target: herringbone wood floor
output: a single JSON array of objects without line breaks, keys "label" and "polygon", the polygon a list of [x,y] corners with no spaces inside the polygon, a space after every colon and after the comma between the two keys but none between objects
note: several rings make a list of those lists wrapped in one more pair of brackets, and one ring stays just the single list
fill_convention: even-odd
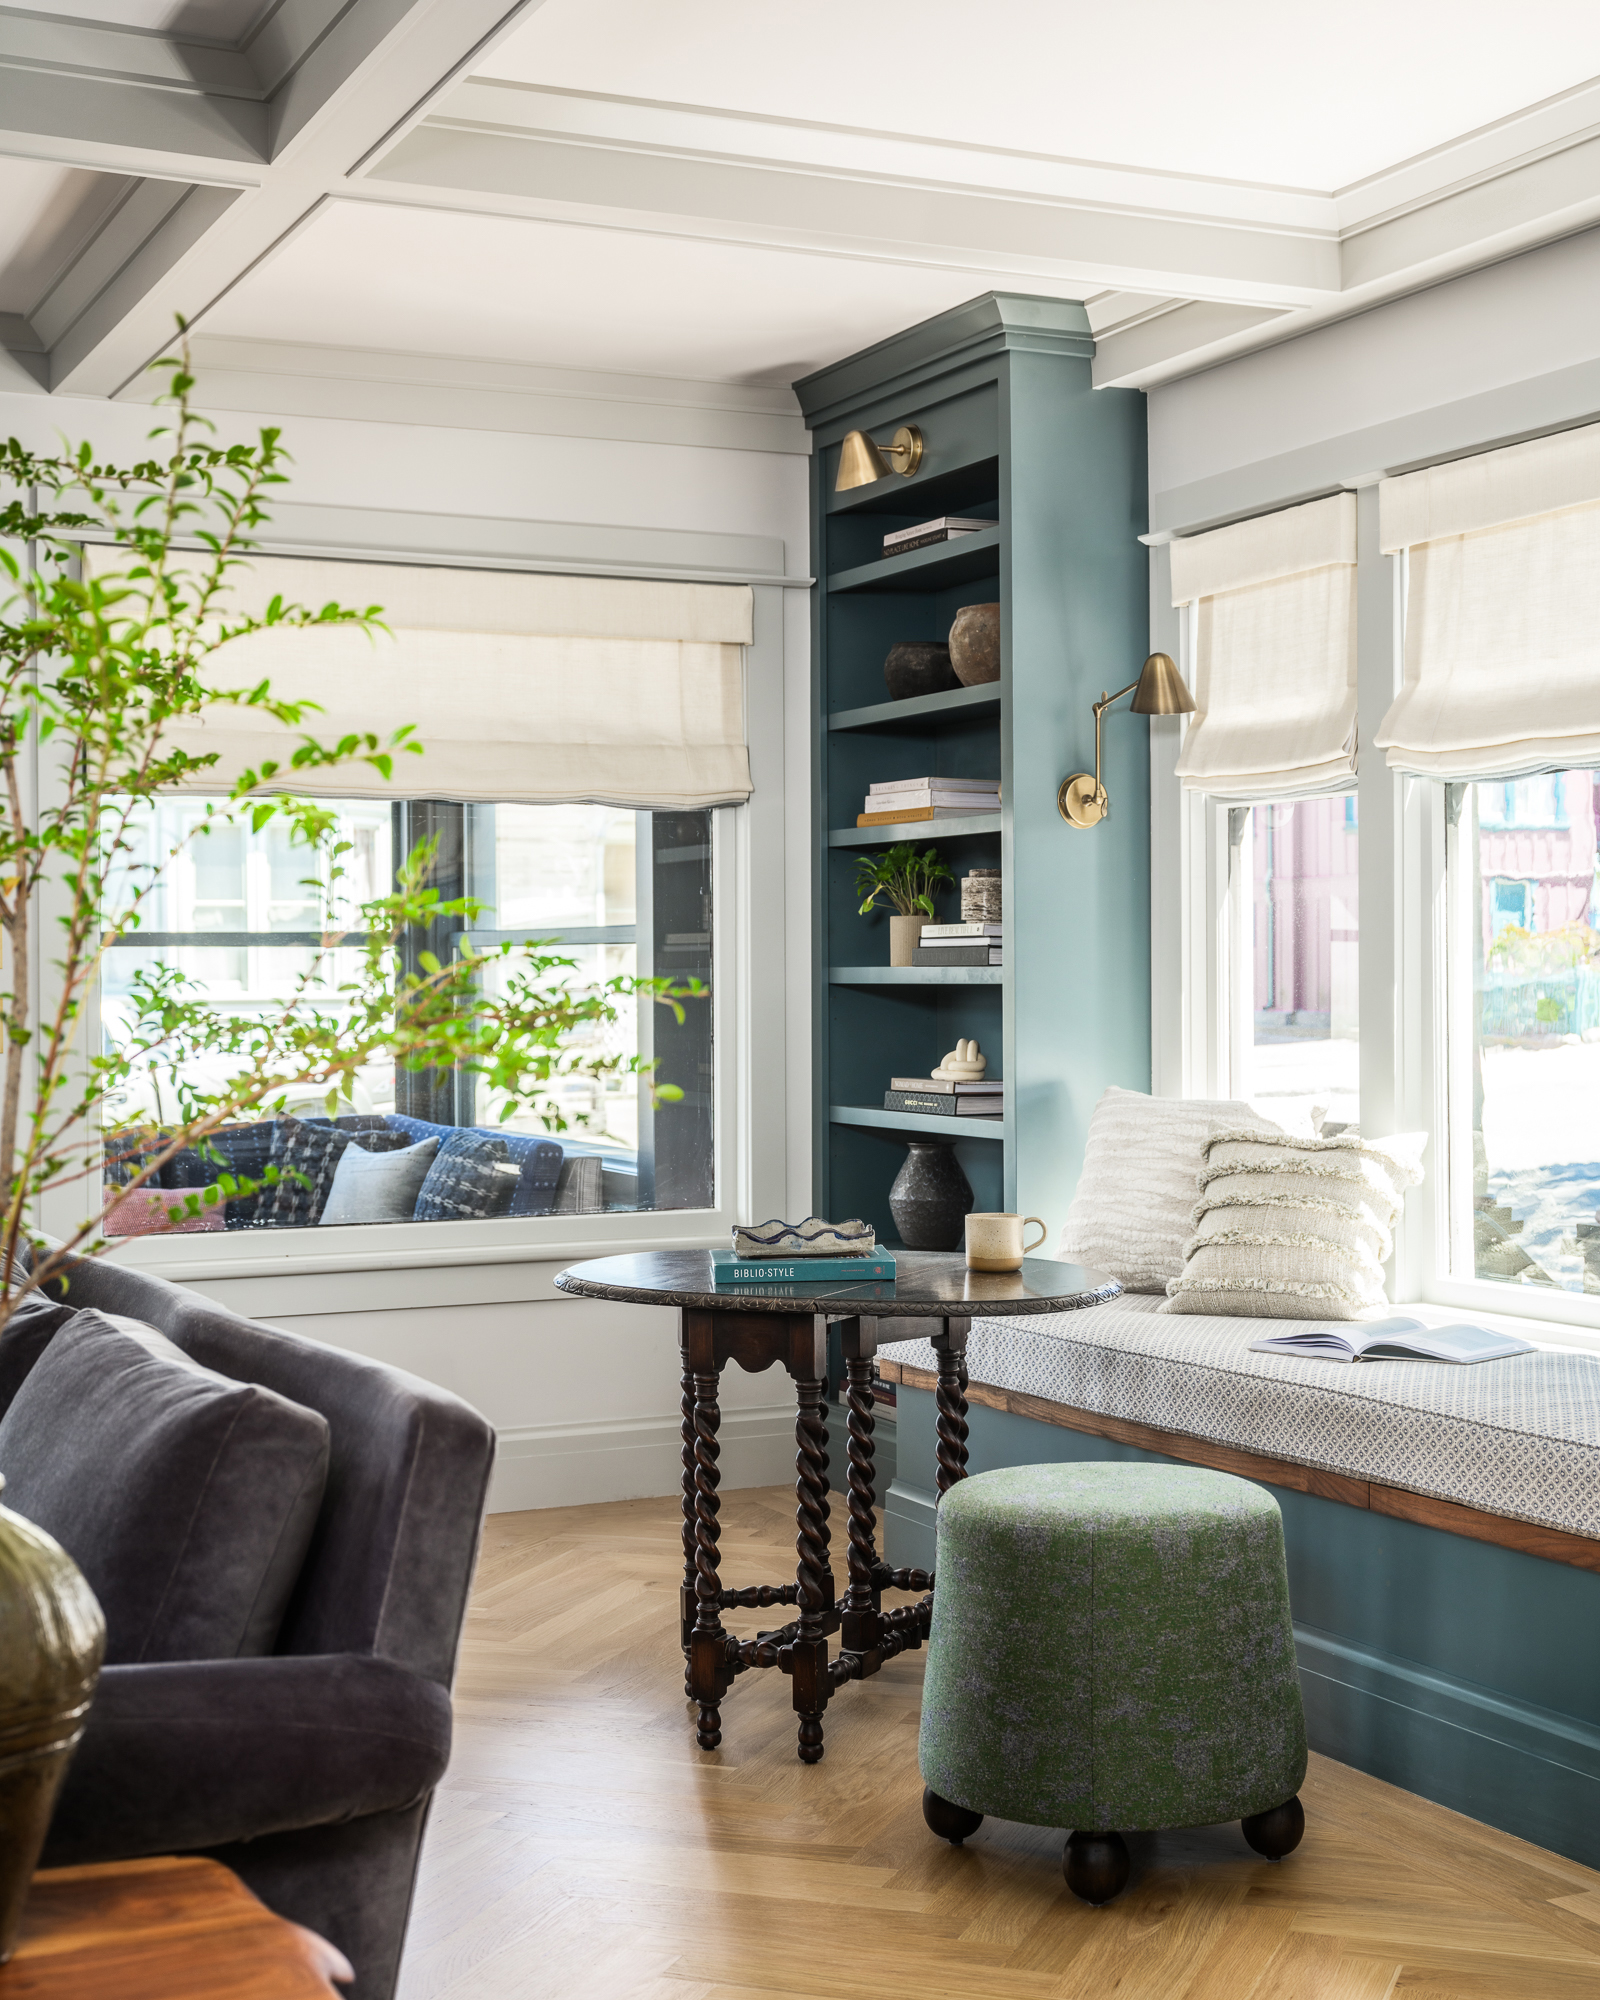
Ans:
[{"label": "herringbone wood floor", "polygon": [[[1232,1826],[1134,1840],[1135,1879],[1121,1900],[1097,1912],[1071,1898],[1058,1873],[1062,1834],[992,1821],[961,1851],[935,1840],[922,1825],[915,1749],[922,1653],[896,1659],[872,1682],[845,1688],[828,1709],[826,1760],[812,1769],[796,1762],[788,1682],[776,1672],[743,1675],[724,1709],[724,1746],[709,1758],[693,1748],[676,1645],[676,1592],[681,1559],[676,1501],[650,1500],[490,1518],[458,1688],[456,1757],[435,1808],[401,1992],[410,2000],[1004,2000],[1595,2000],[1600,1994],[1600,1875],[1317,1757],[1303,1794],[1309,1828],[1301,1849],[1279,1866],[1255,1858]],[[769,1490],[724,1495],[722,1545],[730,1584],[792,1576],[793,1496]],[[779,1615],[734,1613],[742,1633]]]}]

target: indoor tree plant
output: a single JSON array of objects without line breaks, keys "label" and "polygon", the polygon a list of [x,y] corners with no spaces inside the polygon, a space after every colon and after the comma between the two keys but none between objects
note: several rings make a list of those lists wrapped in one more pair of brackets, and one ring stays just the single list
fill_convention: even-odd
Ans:
[{"label": "indoor tree plant", "polygon": [[[151,457],[129,466],[100,462],[87,444],[47,455],[9,439],[0,450],[0,559],[15,589],[0,610],[0,1029],[0,1160],[6,1180],[0,1240],[0,1330],[25,1294],[59,1274],[72,1259],[106,1250],[105,1213],[155,1184],[165,1164],[230,1123],[268,1116],[311,1085],[333,1111],[350,1106],[356,1073],[379,1058],[410,1070],[454,1069],[480,1076],[513,1109],[532,1102],[549,1130],[565,1124],[551,1090],[564,1079],[650,1070],[642,1059],[575,1046],[573,1040],[616,1018],[616,1002],[644,992],[676,1010],[701,987],[618,977],[575,991],[559,977],[573,962],[537,945],[507,945],[397,972],[402,934],[444,916],[475,917],[472,900],[443,901],[431,882],[432,849],[424,842],[401,863],[392,892],[353,905],[334,811],[291,790],[297,776],[358,764],[392,777],[398,761],[424,750],[405,725],[320,742],[312,703],[281,701],[266,682],[230,687],[228,643],[264,627],[353,622],[379,634],[382,608],[300,607],[275,598],[261,618],[230,611],[230,577],[247,559],[287,460],[278,430],[265,428],[253,444],[216,445],[195,409],[186,353],[171,369]],[[255,1017],[225,1012],[178,969],[156,962],[134,976],[131,1014],[117,1043],[86,1045],[105,953],[140,928],[151,893],[183,848],[229,824],[259,828],[275,819],[305,858],[330,926],[290,1001]],[[136,860],[133,834],[155,801],[181,788],[192,797],[215,757],[190,755],[170,741],[173,724],[245,705],[283,725],[283,754],[243,773],[200,810],[193,830],[154,862]],[[121,1124],[110,1110],[136,1073],[166,1078],[160,1127]],[[172,1223],[272,1184],[271,1167],[259,1183],[227,1172],[172,1205]],[[124,1178],[104,1187],[108,1145]],[[85,574],[84,543],[109,544]],[[15,1256],[31,1247],[31,1273]],[[31,566],[12,552],[32,545]]]},{"label": "indoor tree plant", "polygon": [[863,897],[858,914],[865,916],[881,903],[890,905],[890,965],[909,966],[924,924],[936,914],[932,891],[953,881],[953,875],[932,847],[920,853],[912,843],[900,843],[877,855],[863,855],[857,863],[856,890]]}]

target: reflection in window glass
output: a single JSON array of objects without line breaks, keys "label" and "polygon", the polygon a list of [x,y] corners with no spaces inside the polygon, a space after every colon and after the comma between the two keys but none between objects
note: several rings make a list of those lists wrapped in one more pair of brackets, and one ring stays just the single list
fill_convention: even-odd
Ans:
[{"label": "reflection in window glass", "polygon": [[1350,795],[1252,807],[1234,821],[1242,841],[1234,880],[1250,889],[1250,920],[1241,940],[1241,1005],[1234,1038],[1235,1095],[1247,1098],[1260,1113],[1296,1133],[1332,1135],[1359,1122],[1358,993],[1358,828],[1356,796]]},{"label": "reflection in window glass", "polygon": [[1453,786],[1452,993],[1454,1268],[1462,1275],[1600,1294],[1600,900],[1596,893],[1596,816],[1600,809],[1600,781],[1589,771]]},{"label": "reflection in window glass", "polygon": [[[392,891],[396,863],[424,840],[434,845],[434,884],[443,900],[469,897],[482,906],[471,927],[475,945],[537,937],[574,962],[564,978],[581,990],[618,975],[700,980],[707,996],[685,1002],[683,1023],[650,999],[620,1002],[618,1020],[592,1029],[583,1053],[656,1059],[658,1080],[682,1094],[658,1106],[636,1074],[561,1080],[549,1096],[568,1129],[551,1134],[537,1109],[505,1102],[473,1075],[369,1065],[357,1078],[351,1108],[316,1146],[267,1116],[218,1136],[219,1160],[192,1155],[163,1169],[163,1188],[200,1186],[228,1169],[257,1178],[290,1142],[300,1149],[288,1163],[312,1185],[287,1184],[284,1200],[249,1197],[225,1204],[224,1228],[302,1227],[319,1223],[345,1148],[378,1153],[429,1142],[440,1148],[485,1140],[501,1165],[456,1175],[446,1203],[422,1190],[413,1215],[340,1213],[343,1220],[392,1221],[712,1207],[715,1203],[711,873],[712,815],[708,812],[637,813],[610,807],[347,801],[334,805],[345,878],[336,885],[282,825],[206,824],[203,800],[163,800],[138,816],[111,891],[114,906],[125,905],[132,882],[154,881],[139,930],[108,952],[99,1003],[106,1045],[125,1043],[134,1024],[134,975],[164,964],[191,978],[217,1007],[247,1018],[264,1018],[293,1001],[314,961],[315,940],[328,930],[353,926],[358,905]],[[181,1117],[173,1078],[152,1067],[136,1074],[107,1110],[117,1127],[160,1129]],[[423,931],[409,932],[398,953],[404,964],[455,953],[466,919],[443,914]],[[359,965],[355,950],[329,953],[314,998],[326,1008]],[[325,1095],[310,1087],[285,1094],[289,1117],[327,1127]],[[144,1140],[125,1133],[110,1143],[111,1181],[125,1182]],[[113,1235],[153,1228],[143,1195],[107,1225]],[[194,1064],[196,1086],[219,1088],[227,1066]]]}]

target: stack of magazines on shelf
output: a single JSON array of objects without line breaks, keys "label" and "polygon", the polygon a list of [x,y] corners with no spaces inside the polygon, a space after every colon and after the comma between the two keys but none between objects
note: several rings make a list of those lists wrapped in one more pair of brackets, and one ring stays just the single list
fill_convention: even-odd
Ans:
[{"label": "stack of magazines on shelf", "polygon": [[1003,1084],[1001,1080],[985,1078],[974,1081],[955,1081],[937,1078],[893,1077],[883,1100],[886,1110],[962,1118],[1000,1119],[1003,1114]]},{"label": "stack of magazines on shelf", "polygon": [[994,520],[971,517],[945,516],[883,535],[883,556],[888,557],[906,553],[912,550],[994,528],[997,524]]},{"label": "stack of magazines on shelf", "polygon": [[1001,925],[995,922],[969,921],[955,923],[925,925],[913,950],[913,965],[920,967],[991,967],[1003,965]]},{"label": "stack of magazines on shelf", "polygon": [[866,797],[864,810],[858,817],[857,826],[885,825],[905,821],[923,821],[967,814],[997,812],[1000,805],[999,780],[927,776],[872,784]]}]

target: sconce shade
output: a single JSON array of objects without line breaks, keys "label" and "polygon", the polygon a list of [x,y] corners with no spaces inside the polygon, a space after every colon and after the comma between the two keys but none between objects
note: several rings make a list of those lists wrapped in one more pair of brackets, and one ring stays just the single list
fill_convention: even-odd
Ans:
[{"label": "sconce shade", "polygon": [[864,431],[856,430],[848,433],[842,443],[835,490],[841,492],[876,482],[889,476],[891,467],[875,443]]},{"label": "sconce shade", "polygon": [[1141,671],[1130,706],[1133,712],[1151,715],[1161,715],[1194,712],[1196,704],[1172,659],[1167,654],[1157,652],[1148,657]]}]

